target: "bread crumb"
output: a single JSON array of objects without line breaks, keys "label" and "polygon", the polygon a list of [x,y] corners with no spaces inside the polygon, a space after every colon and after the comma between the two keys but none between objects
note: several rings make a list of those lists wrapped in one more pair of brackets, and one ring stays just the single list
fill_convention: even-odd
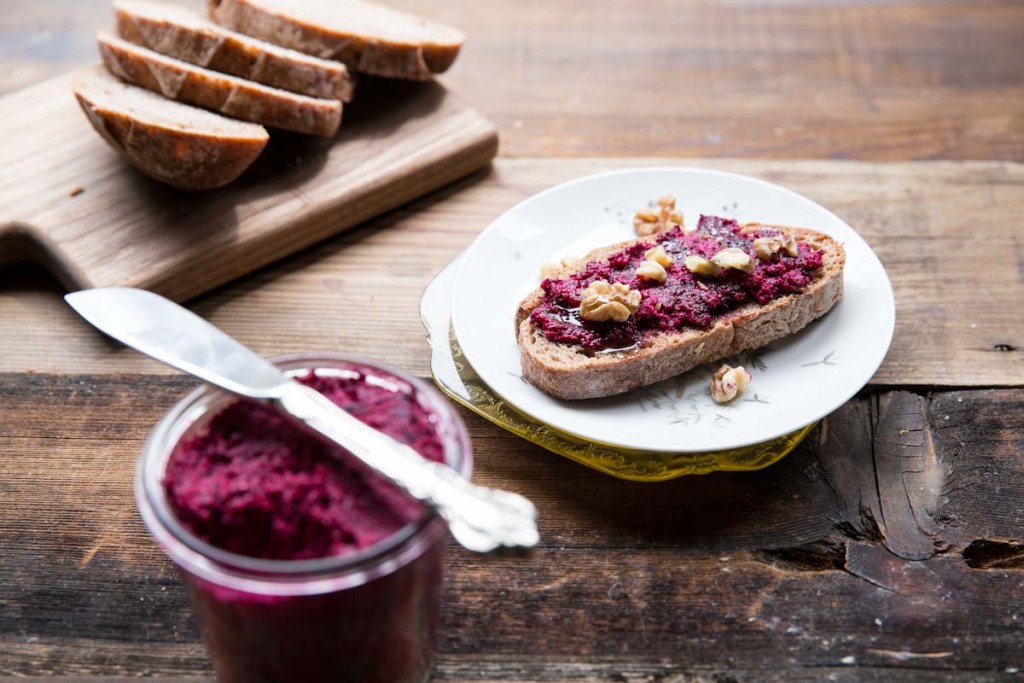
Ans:
[{"label": "bread crumb", "polygon": [[85,189],[79,186],[77,186],[70,190],[69,196],[73,198],[78,196],[84,193]]}]

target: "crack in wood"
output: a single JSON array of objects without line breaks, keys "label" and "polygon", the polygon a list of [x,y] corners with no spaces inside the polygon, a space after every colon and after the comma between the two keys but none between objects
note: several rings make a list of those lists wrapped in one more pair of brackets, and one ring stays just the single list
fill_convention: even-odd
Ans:
[{"label": "crack in wood", "polygon": [[828,537],[813,542],[793,547],[768,549],[759,551],[756,555],[761,561],[774,567],[788,571],[814,571],[845,570],[845,561],[846,549],[845,542],[832,537]]},{"label": "crack in wood", "polygon": [[879,581],[867,576],[858,573],[847,568],[844,568],[844,571],[851,576],[855,578],[866,582],[878,588],[897,595],[903,595],[899,591]]},{"label": "crack in wood", "polygon": [[1024,541],[985,539],[976,539],[966,546],[961,553],[967,566],[976,569],[1024,569]]}]

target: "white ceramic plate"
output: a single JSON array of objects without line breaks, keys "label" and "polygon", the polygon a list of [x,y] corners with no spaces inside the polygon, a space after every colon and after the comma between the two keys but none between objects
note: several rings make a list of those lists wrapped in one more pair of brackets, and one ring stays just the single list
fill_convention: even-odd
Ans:
[{"label": "white ceramic plate", "polygon": [[[743,447],[796,431],[837,409],[868,382],[885,357],[894,331],[895,306],[891,285],[877,256],[856,232],[831,212],[794,192],[752,177],[692,168],[650,168],[603,173],[556,186],[518,204],[487,227],[467,251],[455,283],[451,316],[459,346],[482,380],[497,394],[521,411],[546,424],[597,443],[633,449],[673,452],[703,452]],[[594,248],[635,237],[631,224],[634,212],[664,194],[674,194],[688,224],[694,224],[701,213],[815,229],[839,239],[846,249],[843,298],[830,313],[793,336],[737,358],[755,377],[742,397],[725,406],[713,403],[707,390],[712,367],[706,366],[667,381],[612,398],[565,402],[548,396],[522,379],[513,318],[519,301],[539,284],[541,265],[565,256],[582,256]]]}]

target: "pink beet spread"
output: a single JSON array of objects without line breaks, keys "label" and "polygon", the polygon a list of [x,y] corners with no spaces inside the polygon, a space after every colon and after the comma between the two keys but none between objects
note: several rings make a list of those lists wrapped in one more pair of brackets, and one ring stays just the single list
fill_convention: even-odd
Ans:
[{"label": "pink beet spread", "polygon": [[[215,416],[201,433],[181,440],[169,458],[163,482],[172,509],[186,529],[209,544],[240,554],[264,559],[295,560],[341,555],[363,548],[391,535],[422,513],[422,506],[389,484],[344,464],[344,451],[304,432],[270,407],[250,401],[237,401]],[[376,369],[353,365],[345,376],[307,374],[297,379],[316,389],[357,418],[407,444],[429,460],[443,461],[444,449],[434,425],[436,417],[417,401],[416,390],[405,381]]]},{"label": "pink beet spread", "polygon": [[[768,262],[757,260],[753,245],[754,238],[780,235],[778,231],[765,229],[742,235],[736,220],[702,215],[695,232],[685,236],[679,226],[616,252],[603,260],[589,262],[582,271],[563,279],[547,279],[542,282],[543,300],[531,313],[530,320],[550,341],[578,345],[590,351],[631,348],[641,343],[647,334],[660,331],[677,331],[685,328],[708,329],[713,325],[715,317],[753,301],[763,304],[781,296],[802,290],[811,282],[822,265],[822,252],[799,243],[798,256],[792,257],[781,251]],[[595,280],[626,283],[631,289],[642,291],[640,308],[624,323],[583,321],[579,315],[582,291]],[[685,258],[692,253],[708,259],[724,248],[741,248],[757,263],[754,272],[749,274],[725,268],[717,277],[694,276],[684,265]],[[660,243],[673,260],[664,283],[644,281],[637,277],[636,269],[645,258],[645,252]]]}]

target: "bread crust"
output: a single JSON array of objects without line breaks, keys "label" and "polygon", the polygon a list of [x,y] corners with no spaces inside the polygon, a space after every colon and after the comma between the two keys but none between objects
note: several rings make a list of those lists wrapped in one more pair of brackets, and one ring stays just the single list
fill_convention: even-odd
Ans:
[{"label": "bread crust", "polygon": [[[231,120],[178,103],[167,101],[146,90],[119,81],[98,65],[78,72],[73,85],[73,91],[87,118],[99,134],[134,167],[146,175],[176,188],[190,190],[208,190],[223,186],[233,181],[256,160],[270,137],[261,126]],[[189,110],[198,113],[205,120],[222,119],[224,126],[203,126],[192,117]],[[159,107],[164,115],[160,117],[147,117],[146,107]],[[182,126],[176,127],[166,122],[180,113]]]},{"label": "bread crust", "polygon": [[269,87],[231,76],[215,72],[160,54],[107,34],[99,33],[98,40],[100,54],[109,71],[119,78],[172,99],[236,118],[290,131],[327,137],[334,136],[340,124],[342,107],[341,101],[313,98]]},{"label": "bread crust", "polygon": [[[445,72],[458,56],[464,38],[457,29],[366,2],[350,3],[358,6],[354,11],[372,11],[381,13],[384,22],[397,18],[415,23],[424,28],[422,37],[414,40],[395,40],[385,36],[363,35],[340,26],[317,25],[285,8],[275,9],[273,2],[244,0],[208,0],[209,12],[214,21],[235,31],[321,58],[341,61],[354,71],[370,75],[409,80],[430,80],[434,74]],[[341,0],[311,0],[311,2],[341,2]]]},{"label": "bread crust", "polygon": [[273,87],[314,97],[351,101],[355,86],[344,64],[307,55],[228,30],[183,7],[144,0],[122,0],[114,3],[117,35],[125,40],[160,53],[210,70],[228,74]]},{"label": "bread crust", "polygon": [[[713,362],[746,350],[757,348],[794,333],[829,311],[842,296],[845,253],[841,244],[823,233],[807,229],[752,223],[742,226],[745,231],[760,229],[779,230],[823,252],[823,263],[820,275],[802,291],[780,297],[764,305],[751,303],[716,317],[709,330],[688,329],[674,332],[658,332],[647,335],[638,349],[588,355],[581,347],[549,341],[529,320],[530,314],[543,299],[543,292],[538,288],[521,302],[516,314],[516,330],[524,379],[555,398],[571,400],[612,396],[667,379],[703,364]],[[588,262],[601,259],[631,244],[651,239],[632,240],[596,250],[576,264],[555,270],[548,277],[563,278],[576,272]]]}]

